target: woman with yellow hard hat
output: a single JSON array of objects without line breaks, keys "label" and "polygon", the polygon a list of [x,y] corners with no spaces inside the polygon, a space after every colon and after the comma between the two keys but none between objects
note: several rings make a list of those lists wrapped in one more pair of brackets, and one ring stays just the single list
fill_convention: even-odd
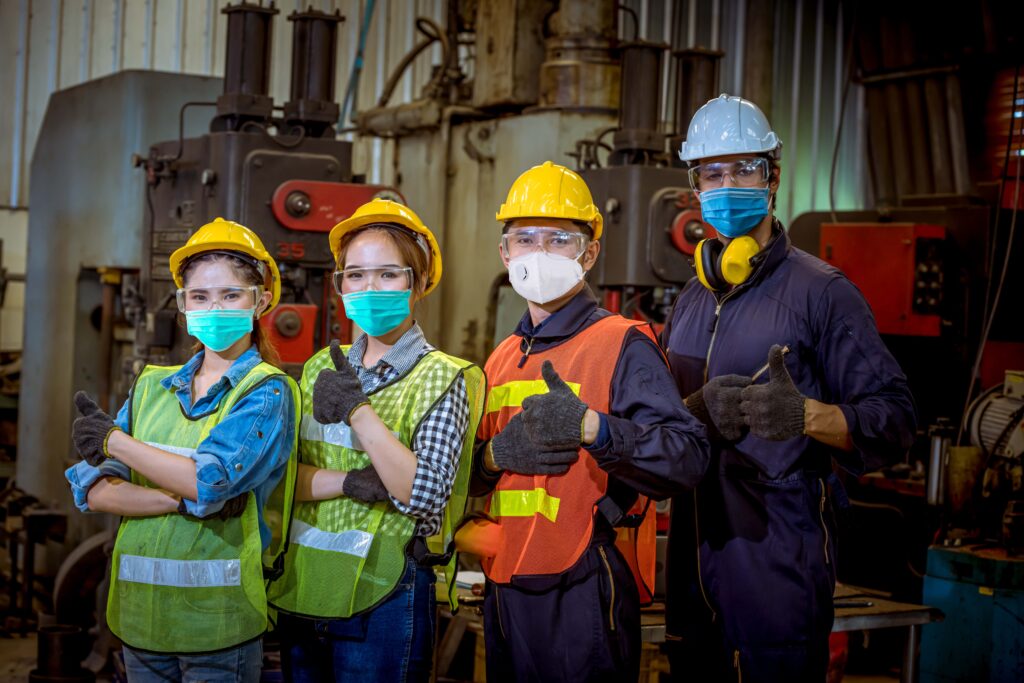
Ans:
[{"label": "woman with yellow hard hat", "polygon": [[188,332],[198,340],[196,353],[184,366],[145,366],[115,419],[106,414],[82,391],[74,396],[80,415],[73,425],[73,439],[83,461],[66,471],[78,507],[84,511],[104,511],[122,516],[112,559],[107,621],[113,633],[122,640],[128,681],[259,681],[262,664],[262,637],[268,622],[263,569],[276,567],[287,531],[295,476],[298,390],[295,382],[268,361],[277,358],[255,321],[275,306],[280,296],[280,278],[276,264],[256,235],[244,226],[220,218],[202,227],[169,258],[179,309],[185,316]]},{"label": "woman with yellow hard hat", "polygon": [[428,343],[413,316],[415,304],[437,286],[442,271],[440,250],[431,232],[413,211],[395,202],[377,199],[364,205],[330,232],[330,245],[338,266],[333,279],[347,315],[365,332],[347,349],[334,342],[308,360],[303,371],[299,469],[295,511],[283,575],[269,590],[269,601],[278,610],[284,678],[295,681],[360,680],[389,681],[426,681],[430,677],[434,637],[435,567],[444,566],[449,596],[454,596],[452,527],[464,511],[473,440],[482,409],[482,371],[468,362],[443,354]]}]

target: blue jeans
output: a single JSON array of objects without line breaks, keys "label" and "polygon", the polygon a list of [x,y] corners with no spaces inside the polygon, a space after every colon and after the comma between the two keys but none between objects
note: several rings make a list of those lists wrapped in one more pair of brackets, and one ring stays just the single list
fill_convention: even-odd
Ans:
[{"label": "blue jeans", "polygon": [[259,683],[262,669],[262,640],[258,638],[240,646],[206,654],[184,655],[157,653],[123,647],[124,662],[129,683],[162,683],[170,681],[185,683]]},{"label": "blue jeans", "polygon": [[281,642],[282,669],[286,680],[295,683],[320,683],[326,681],[366,681],[387,682],[428,681],[431,676],[435,626],[435,576],[432,569],[418,566],[409,558],[405,572],[391,596],[370,611],[349,618],[327,619],[306,618],[280,613],[276,628]]}]

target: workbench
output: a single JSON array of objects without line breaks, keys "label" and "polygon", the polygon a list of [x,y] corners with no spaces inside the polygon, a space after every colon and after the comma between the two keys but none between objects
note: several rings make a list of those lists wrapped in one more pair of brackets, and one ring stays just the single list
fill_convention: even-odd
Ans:
[{"label": "workbench", "polygon": [[[905,683],[912,683],[917,680],[917,652],[919,647],[922,625],[943,619],[942,611],[928,606],[893,601],[840,583],[835,590],[835,617],[832,632],[857,631],[891,628],[907,628],[907,635],[903,658],[901,680]],[[445,633],[440,646],[438,656],[439,671],[444,671],[450,663],[458,642],[466,631],[481,632],[482,626],[479,610],[473,608],[474,599],[470,598],[468,608],[460,611],[453,624],[455,628]],[[666,637],[664,604],[656,603],[643,609],[641,615],[641,641],[649,643],[663,643]]]}]

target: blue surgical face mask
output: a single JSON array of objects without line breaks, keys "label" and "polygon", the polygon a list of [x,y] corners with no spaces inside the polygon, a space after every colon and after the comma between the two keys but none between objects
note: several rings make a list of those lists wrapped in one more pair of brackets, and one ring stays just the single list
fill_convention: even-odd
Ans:
[{"label": "blue surgical face mask", "polygon": [[255,308],[246,309],[216,309],[204,311],[186,311],[187,332],[195,337],[206,347],[212,351],[219,352],[226,350],[241,338],[252,331],[254,322]]},{"label": "blue surgical face mask", "polygon": [[399,326],[410,314],[411,290],[394,291],[390,290],[366,290],[342,295],[346,316],[355,323],[370,336],[378,337],[387,334]]},{"label": "blue surgical face mask", "polygon": [[742,188],[724,187],[700,192],[699,198],[703,219],[714,227],[718,233],[727,238],[735,238],[746,234],[756,227],[768,214],[770,201],[770,188]]}]

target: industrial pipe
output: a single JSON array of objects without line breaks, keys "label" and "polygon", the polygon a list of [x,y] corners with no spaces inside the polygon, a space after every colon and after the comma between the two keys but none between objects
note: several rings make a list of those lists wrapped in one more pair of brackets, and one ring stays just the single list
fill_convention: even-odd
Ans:
[{"label": "industrial pipe", "polygon": [[[676,81],[674,111],[674,134],[670,139],[670,149],[678,150],[686,136],[690,120],[696,111],[705,103],[719,94],[719,75],[720,61],[725,53],[719,51],[695,48],[673,51],[673,56],[676,61]],[[670,156],[674,165],[681,165],[674,153]]]},{"label": "industrial pipe", "polygon": [[283,106],[286,123],[305,126],[308,134],[315,136],[325,135],[337,119],[340,111],[339,105],[334,101],[335,91],[335,73],[338,25],[344,20],[338,9],[332,14],[310,9],[304,12],[293,12],[287,19],[293,23],[293,40],[290,91],[290,100]]},{"label": "industrial pipe", "polygon": [[217,101],[217,115],[211,123],[211,131],[237,131],[250,121],[267,121],[273,113],[273,99],[268,96],[269,86],[269,68],[271,53],[272,19],[278,12],[272,1],[268,6],[242,1],[235,5],[228,5],[221,11],[228,16],[224,84],[224,91]]},{"label": "industrial pipe", "polygon": [[272,1],[269,6],[242,1],[235,5],[227,5],[222,11],[227,17],[226,61],[225,65],[224,94],[239,93],[249,95],[267,95],[269,91],[269,67],[271,55],[272,17],[278,13]]},{"label": "industrial pipe", "polygon": [[668,45],[639,41],[624,45],[621,49],[622,59],[621,86],[619,104],[619,128],[613,139],[614,152],[637,151],[661,152],[664,148],[664,139],[659,133],[659,116],[661,109],[661,87],[662,57]]}]

